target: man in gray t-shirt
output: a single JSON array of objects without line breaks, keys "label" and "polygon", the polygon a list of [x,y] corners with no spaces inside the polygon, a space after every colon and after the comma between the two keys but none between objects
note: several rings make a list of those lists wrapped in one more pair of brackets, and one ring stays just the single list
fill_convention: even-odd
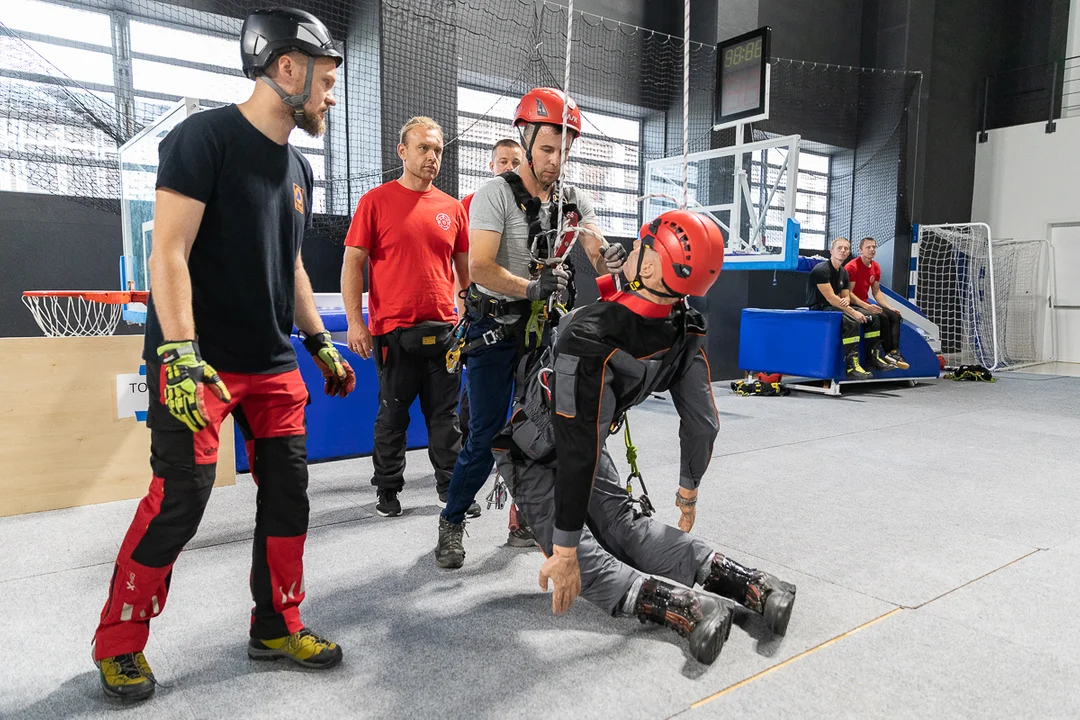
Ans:
[{"label": "man in gray t-shirt", "polygon": [[[439,567],[459,568],[464,560],[463,537],[465,514],[493,468],[492,439],[505,423],[511,400],[521,335],[526,332],[527,323],[497,323],[498,319],[529,314],[531,303],[547,300],[567,287],[570,276],[560,263],[548,264],[535,277],[530,274],[529,222],[505,176],[487,182],[473,197],[470,208],[470,275],[475,285],[469,292],[480,292],[479,312],[467,312],[468,329],[465,340],[468,347],[466,385],[470,405],[469,432],[452,473],[446,506],[439,519],[439,541],[434,553]],[[517,173],[526,192],[543,203],[539,215],[542,230],[551,228],[556,213],[549,212],[555,192],[561,194],[563,206],[576,205],[579,225],[588,232],[579,232],[578,239],[595,270],[602,274],[620,272],[627,251],[619,244],[608,245],[602,238],[590,197],[571,187],[557,184],[565,154],[581,131],[581,114],[575,102],[559,90],[537,88],[523,96],[515,113],[514,126],[519,129],[526,160]],[[507,326],[516,328],[512,336],[504,336]],[[563,138],[563,112],[569,137]]]},{"label": "man in gray t-shirt", "polygon": [[[528,278],[531,259],[527,218],[516,203],[510,184],[504,178],[496,177],[481,187],[474,196],[470,208],[470,231],[486,231],[500,235],[494,260],[498,266],[521,279]],[[565,184],[562,190],[564,205],[575,204],[580,217],[579,224],[598,233],[596,213],[589,195]],[[586,250],[594,265],[600,243],[599,238],[580,232],[578,240]],[[550,199],[543,203],[539,214],[542,229],[551,230],[550,220],[553,216]],[[477,283],[483,292],[508,300],[519,300],[520,296],[501,293]],[[527,188],[530,171],[526,168],[520,174]],[[601,273],[610,272],[606,265],[596,268]]]}]

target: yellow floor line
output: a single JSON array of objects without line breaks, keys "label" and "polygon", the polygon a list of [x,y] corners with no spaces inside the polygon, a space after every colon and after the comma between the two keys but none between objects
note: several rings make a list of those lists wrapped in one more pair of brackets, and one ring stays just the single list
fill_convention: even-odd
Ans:
[{"label": "yellow floor line", "polygon": [[924,602],[919,605],[912,609],[920,609],[949,595],[991,575],[999,571],[1042,551],[1041,549],[1038,548],[1001,566],[969,581],[938,596]]},{"label": "yellow floor line", "polygon": [[898,607],[882,615],[825,642],[813,647],[782,662],[734,684],[712,695],[695,702],[689,707],[692,711],[722,696],[786,666],[798,660],[833,644],[889,617],[905,609],[919,609],[944,597],[1041,551],[1039,548],[1032,551],[980,576],[937,597],[910,608]]},{"label": "yellow floor line", "polygon": [[690,708],[694,710],[726,694],[744,686],[758,679],[774,672],[800,659],[816,652],[879,622],[903,610],[898,607],[882,615],[844,633],[794,656],[780,663],[734,684],[714,694],[692,704]]}]

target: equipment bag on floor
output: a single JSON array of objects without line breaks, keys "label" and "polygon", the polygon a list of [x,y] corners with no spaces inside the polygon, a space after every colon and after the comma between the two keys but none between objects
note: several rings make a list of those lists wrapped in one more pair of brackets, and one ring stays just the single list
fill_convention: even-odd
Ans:
[{"label": "equipment bag on floor", "polygon": [[730,383],[732,391],[739,395],[744,396],[760,395],[761,396],[785,396],[789,395],[791,391],[778,382],[766,383],[759,380],[755,381],[739,381]]},{"label": "equipment bag on floor", "polygon": [[946,374],[944,378],[954,380],[980,382],[996,382],[991,371],[979,365],[961,365],[951,374]]}]

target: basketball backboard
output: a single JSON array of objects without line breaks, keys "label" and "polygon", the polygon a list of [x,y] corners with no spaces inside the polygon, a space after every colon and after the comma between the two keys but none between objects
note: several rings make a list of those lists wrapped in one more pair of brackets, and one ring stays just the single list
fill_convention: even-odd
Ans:
[{"label": "basketball backboard", "polygon": [[[758,270],[790,270],[797,267],[800,229],[795,216],[797,183],[787,181],[798,176],[800,136],[794,135],[689,154],[687,158],[687,209],[707,215],[723,229],[726,243],[725,269]],[[675,156],[646,162],[646,175],[644,219],[647,223],[661,213],[680,205],[683,192],[683,156]]]}]

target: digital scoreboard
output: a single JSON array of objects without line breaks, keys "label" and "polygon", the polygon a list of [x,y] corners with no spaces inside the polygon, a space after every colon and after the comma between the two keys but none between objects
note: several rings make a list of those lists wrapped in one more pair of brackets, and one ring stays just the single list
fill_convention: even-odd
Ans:
[{"label": "digital scoreboard", "polygon": [[771,28],[766,26],[717,44],[717,80],[714,130],[767,118],[769,109],[769,59]]}]

